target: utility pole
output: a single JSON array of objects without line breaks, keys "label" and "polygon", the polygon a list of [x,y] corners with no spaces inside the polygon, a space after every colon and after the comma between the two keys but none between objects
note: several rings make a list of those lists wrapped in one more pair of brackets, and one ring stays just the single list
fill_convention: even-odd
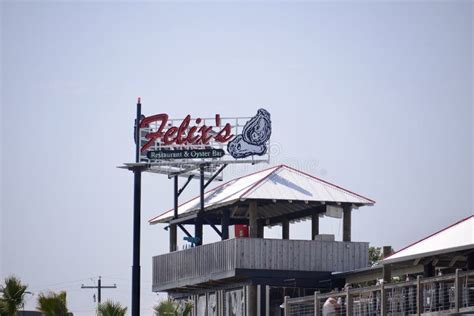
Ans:
[{"label": "utility pole", "polygon": [[82,284],[81,287],[81,289],[97,289],[97,296],[98,304],[102,303],[101,302],[101,290],[104,289],[113,289],[117,288],[116,284],[112,285],[113,286],[102,285],[101,280],[101,276],[99,276],[97,286],[86,286]]}]

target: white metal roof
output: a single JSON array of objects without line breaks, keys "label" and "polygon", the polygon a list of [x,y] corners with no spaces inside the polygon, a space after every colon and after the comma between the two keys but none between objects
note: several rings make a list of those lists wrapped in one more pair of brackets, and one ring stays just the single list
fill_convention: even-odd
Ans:
[{"label": "white metal roof", "polygon": [[[240,200],[255,199],[261,200],[265,199],[278,201],[279,200],[313,202],[325,202],[352,203],[358,205],[372,205],[376,202],[372,200],[313,176],[285,165],[280,165],[231,180],[209,191],[205,192],[205,211],[232,204]],[[182,204],[178,208],[178,216],[194,212],[200,209],[200,198],[198,196]],[[172,218],[174,210],[172,209],[150,220],[150,224],[163,223]]]},{"label": "white metal roof", "polygon": [[383,260],[381,263],[384,264],[399,262],[437,254],[456,251],[465,249],[474,248],[474,215],[473,215],[458,222],[404,248]]}]

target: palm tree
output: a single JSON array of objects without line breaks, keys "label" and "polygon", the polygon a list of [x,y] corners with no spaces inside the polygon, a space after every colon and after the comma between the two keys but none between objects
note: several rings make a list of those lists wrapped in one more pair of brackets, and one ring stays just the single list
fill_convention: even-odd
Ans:
[{"label": "palm tree", "polygon": [[100,316],[125,316],[127,309],[127,307],[122,307],[122,306],[119,302],[107,301],[106,302],[99,304],[98,308],[97,309],[97,315]]},{"label": "palm tree", "polygon": [[41,312],[46,316],[67,316],[68,312],[66,298],[66,292],[63,291],[59,293],[50,292],[49,294],[40,293],[38,299],[38,304],[37,309]]},{"label": "palm tree", "polygon": [[169,299],[170,300],[165,300],[160,302],[159,304],[154,307],[155,315],[158,316],[186,316],[190,315],[193,306],[191,302],[190,301],[186,302],[184,306],[180,306],[176,301]]},{"label": "palm tree", "polygon": [[24,297],[26,293],[27,285],[23,285],[20,280],[14,276],[10,276],[5,279],[5,285],[3,289],[3,297],[0,298],[0,316],[14,316],[18,311],[24,303]]}]

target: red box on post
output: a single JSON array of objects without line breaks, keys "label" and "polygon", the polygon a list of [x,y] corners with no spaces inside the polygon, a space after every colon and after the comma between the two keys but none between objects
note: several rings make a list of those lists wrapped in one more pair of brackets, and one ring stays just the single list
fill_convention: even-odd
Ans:
[{"label": "red box on post", "polygon": [[234,225],[235,237],[235,238],[248,237],[249,237],[249,230],[248,225],[244,225],[238,224],[240,225]]}]

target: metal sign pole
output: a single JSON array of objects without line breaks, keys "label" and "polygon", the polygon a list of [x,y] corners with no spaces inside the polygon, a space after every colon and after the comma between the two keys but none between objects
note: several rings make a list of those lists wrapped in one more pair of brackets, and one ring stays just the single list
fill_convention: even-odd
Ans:
[{"label": "metal sign pole", "polygon": [[204,164],[202,164],[198,167],[200,167],[200,209],[198,212],[195,224],[195,234],[196,246],[199,246],[203,244],[203,221],[202,217],[205,215],[203,214],[204,208]]},{"label": "metal sign pole", "polygon": [[[133,226],[133,255],[132,278],[132,302],[131,311],[132,316],[140,316],[140,231],[141,227],[140,223],[141,203],[141,167],[136,166],[133,168],[134,178],[134,203]],[[135,131],[136,151],[135,162],[138,163],[140,155],[140,130],[141,108],[141,101],[138,97],[137,108],[137,115],[135,125]]]}]

